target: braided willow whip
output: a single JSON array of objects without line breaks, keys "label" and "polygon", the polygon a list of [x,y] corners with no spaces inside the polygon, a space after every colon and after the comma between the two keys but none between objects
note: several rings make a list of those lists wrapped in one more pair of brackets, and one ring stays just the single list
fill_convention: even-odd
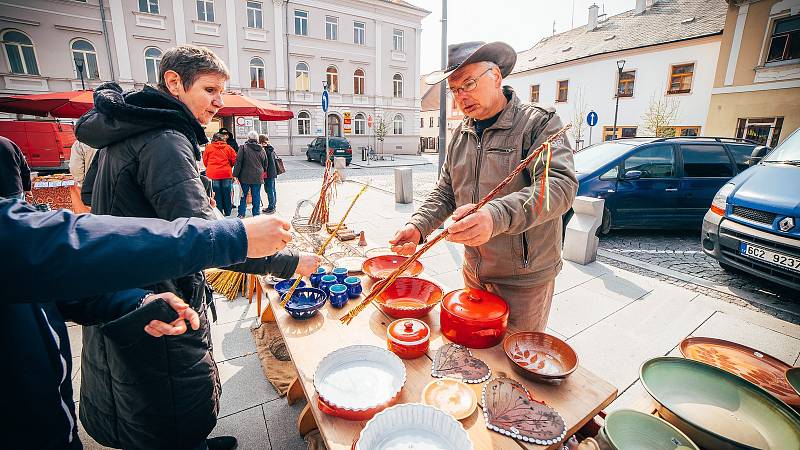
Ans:
[{"label": "braided willow whip", "polygon": [[[354,206],[359,197],[369,188],[369,184],[365,184],[360,191],[356,194],[348,208],[334,230],[316,253],[319,256],[323,256],[328,245],[337,234],[341,227],[343,226],[348,215]],[[283,297],[283,298],[279,306],[284,307],[293,294],[302,278],[301,276],[298,276],[294,283]]]},{"label": "braided willow whip", "polygon": [[[430,240],[422,247],[409,257],[396,269],[388,276],[383,280],[375,284],[369,295],[359,304],[352,309],[344,316],[340,320],[343,324],[348,324],[361,312],[377,297],[385,291],[396,279],[400,275],[434,245],[449,235],[448,230],[445,230]],[[569,129],[572,125],[568,124],[552,135],[533,152],[528,156],[502,181],[490,192],[462,216],[459,220],[474,213],[490,201],[535,159],[546,149],[549,150],[552,144],[555,140]]]}]

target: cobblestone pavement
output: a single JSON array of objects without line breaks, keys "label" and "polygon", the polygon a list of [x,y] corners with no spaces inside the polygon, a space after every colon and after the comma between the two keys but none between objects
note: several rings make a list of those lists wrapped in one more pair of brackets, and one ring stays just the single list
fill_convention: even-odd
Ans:
[{"label": "cobblestone pavement", "polygon": [[680,280],[610,258],[598,257],[600,261],[641,274],[654,277],[714,297],[739,303],[744,302],[756,309],[764,310],[763,304],[772,304],[792,312],[768,311],[786,320],[798,323],[800,319],[800,306],[800,293],[789,290],[745,273],[733,273],[722,270],[716,260],[703,254],[699,241],[699,230],[680,230],[676,231],[654,230],[615,230],[600,239],[600,248],[614,254],[655,265],[659,267],[698,277],[715,285],[732,289],[742,295],[732,295],[692,283]]}]

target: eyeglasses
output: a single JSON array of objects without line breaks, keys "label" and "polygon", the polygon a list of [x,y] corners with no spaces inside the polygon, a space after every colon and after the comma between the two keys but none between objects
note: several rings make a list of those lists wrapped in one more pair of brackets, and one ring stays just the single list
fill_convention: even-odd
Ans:
[{"label": "eyeglasses", "polygon": [[454,96],[458,95],[461,91],[466,92],[471,92],[477,87],[477,83],[480,78],[488,72],[494,68],[489,68],[476,77],[471,79],[466,80],[461,87],[457,88],[448,87],[448,93]]}]

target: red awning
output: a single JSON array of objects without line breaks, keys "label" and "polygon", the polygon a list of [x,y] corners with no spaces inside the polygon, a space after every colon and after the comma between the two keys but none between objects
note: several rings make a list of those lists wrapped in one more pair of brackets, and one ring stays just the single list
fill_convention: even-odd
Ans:
[{"label": "red awning", "polygon": [[58,118],[79,118],[93,107],[93,91],[89,90],[79,91],[53,92],[41,94],[17,95],[0,98],[0,112],[34,115],[39,116],[50,116]]},{"label": "red awning", "polygon": [[229,93],[223,95],[224,106],[218,111],[217,116],[225,117],[234,116],[258,116],[261,121],[275,121],[288,120],[294,117],[293,112],[273,104],[240,94]]}]

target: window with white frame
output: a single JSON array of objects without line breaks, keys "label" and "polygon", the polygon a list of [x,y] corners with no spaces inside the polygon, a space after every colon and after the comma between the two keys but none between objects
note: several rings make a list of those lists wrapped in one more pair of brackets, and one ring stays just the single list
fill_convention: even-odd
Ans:
[{"label": "window with white frame", "polygon": [[308,36],[308,12],[301,10],[295,10],[294,14],[295,34],[297,35]]},{"label": "window with white frame", "polygon": [[214,22],[214,5],[213,0],[196,0],[197,12],[197,17],[199,21]]},{"label": "window with white frame", "polygon": [[770,44],[766,62],[774,62],[794,60],[800,59],[800,15],[796,15],[775,21],[773,31],[770,40]]},{"label": "window with white frame", "polygon": [[[100,79],[96,50],[91,43],[82,39],[78,39],[72,42],[71,47],[73,63],[76,78],[95,79]],[[79,73],[79,66],[83,74]]]},{"label": "window with white frame", "polygon": [[310,91],[310,87],[309,68],[308,64],[304,62],[300,62],[296,65],[295,84],[295,91]]},{"label": "window with white frame", "polygon": [[248,28],[263,29],[263,12],[262,3],[257,1],[246,1],[247,17]]},{"label": "window with white frame", "polygon": [[393,98],[402,98],[403,94],[403,80],[402,75],[398,73],[393,76]]},{"label": "window with white frame", "polygon": [[365,95],[365,73],[363,69],[359,68],[354,71],[354,95]]},{"label": "window with white frame", "polygon": [[365,31],[366,27],[364,22],[354,21],[353,25],[354,33],[354,43],[360,45],[365,45],[365,36],[366,32]]},{"label": "window with white frame", "polygon": [[2,40],[7,56],[10,69],[12,73],[34,75],[39,75],[37,60],[33,43],[29,37],[21,32],[13,30],[9,30],[2,34]]},{"label": "window with white frame", "polygon": [[326,16],[325,22],[326,38],[328,40],[338,40],[338,27],[339,21],[338,17],[330,16]]},{"label": "window with white frame", "polygon": [[403,133],[403,116],[400,114],[396,114],[393,119],[393,130],[394,134],[398,135],[402,135]]},{"label": "window with white frame", "polygon": [[138,0],[139,12],[146,13],[155,14],[159,14],[159,7],[158,0]]},{"label": "window with white frame", "polygon": [[254,88],[265,89],[265,63],[261,58],[255,57],[250,60],[249,66],[250,72],[250,87]]},{"label": "window with white frame", "polygon": [[404,52],[404,31],[399,29],[393,29],[393,51]]},{"label": "window with white frame", "polygon": [[147,80],[148,83],[155,84],[158,82],[159,67],[162,56],[162,51],[156,47],[150,47],[145,49],[144,55],[145,57],[145,64]]},{"label": "window with white frame", "polygon": [[329,92],[335,93],[339,92],[338,89],[338,69],[334,66],[328,66],[326,70],[326,80]]},{"label": "window with white frame", "polygon": [[298,133],[300,135],[311,135],[311,117],[309,112],[304,111],[299,112],[297,117]]},{"label": "window with white frame", "polygon": [[354,133],[357,135],[364,135],[366,132],[366,119],[364,113],[356,113],[354,120]]}]

